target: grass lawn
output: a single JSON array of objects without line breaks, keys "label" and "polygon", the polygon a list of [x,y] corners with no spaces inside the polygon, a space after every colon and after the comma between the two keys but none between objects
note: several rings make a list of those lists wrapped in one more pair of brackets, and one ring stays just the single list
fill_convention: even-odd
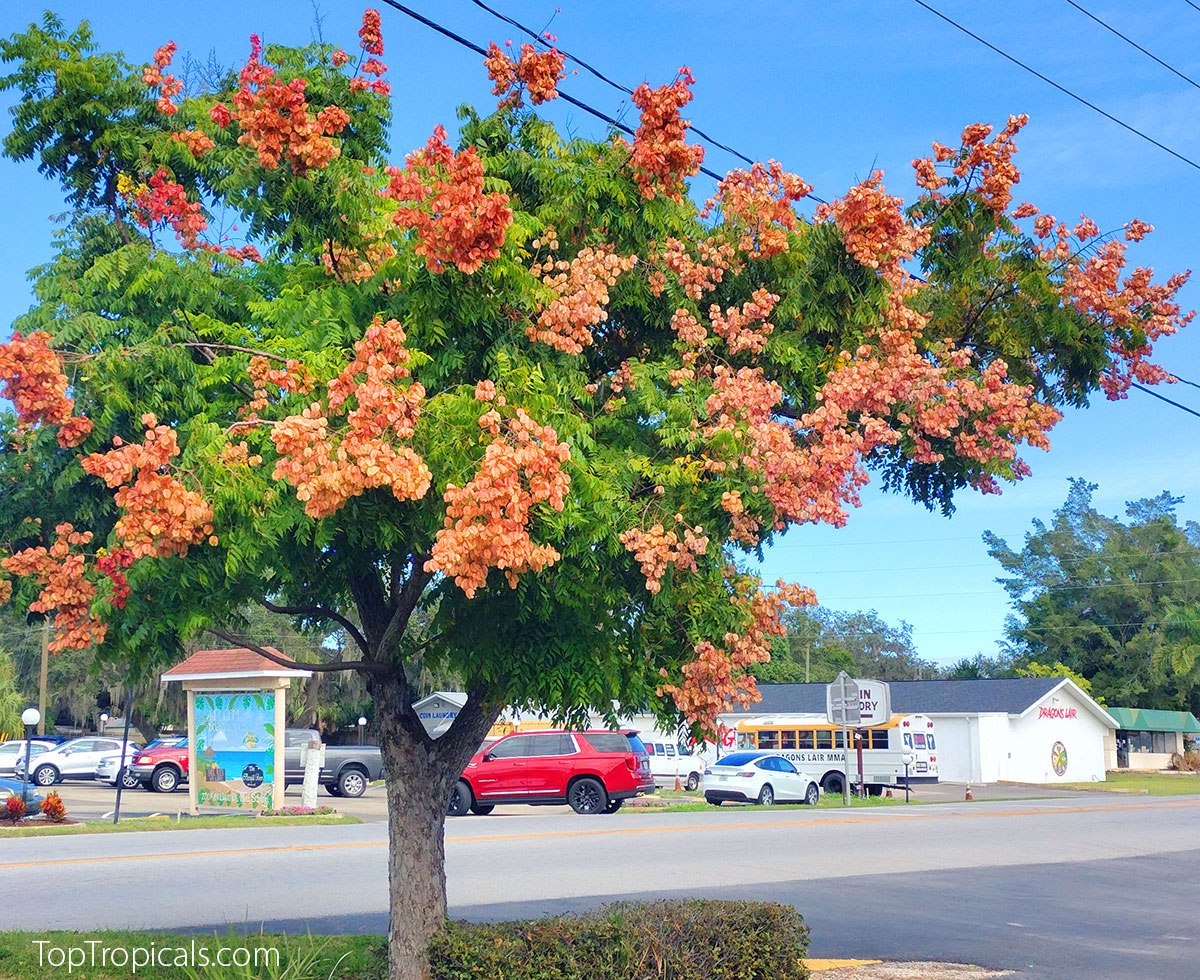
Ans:
[{"label": "grass lawn", "polygon": [[258,828],[272,826],[296,826],[357,824],[363,822],[356,817],[332,815],[302,815],[294,816],[246,817],[242,816],[207,816],[178,819],[169,817],[155,818],[127,818],[115,825],[110,821],[94,821],[68,825],[42,824],[19,828],[0,825],[0,840],[36,836],[48,836],[99,833],[116,833],[235,828]]},{"label": "grass lawn", "polygon": [[1183,773],[1148,771],[1127,771],[1115,772],[1109,771],[1104,782],[1055,784],[1056,786],[1083,790],[1103,791],[1122,790],[1129,792],[1163,796],[1176,795],[1200,794],[1200,773]]},{"label": "grass lawn", "polygon": [[[801,806],[797,804],[779,804],[769,807],[752,804],[726,803],[719,808],[706,803],[702,793],[692,793],[661,790],[657,794],[661,799],[671,801],[666,806],[626,805],[618,813],[667,812],[687,812],[747,810],[768,810],[779,811],[781,807]],[[850,797],[850,808],[875,808],[898,805],[904,806],[903,794],[897,797],[870,796],[866,798]],[[845,809],[842,796],[838,795],[822,795],[816,809]],[[913,806],[919,801],[913,799]]]},{"label": "grass lawn", "polygon": [[[86,980],[125,980],[132,975],[147,980],[186,978],[193,980],[251,980],[383,980],[387,975],[384,939],[380,936],[239,935],[235,934],[191,935],[119,931],[75,932],[47,931],[43,932],[0,932],[0,980],[28,980],[39,977],[68,975],[65,957],[74,956],[71,975]],[[176,965],[184,955],[190,958],[187,966]],[[209,966],[203,966],[201,952],[209,957]],[[242,965],[244,956],[250,958],[248,965]],[[254,955],[270,958],[253,961]],[[134,957],[139,957],[134,974]]]}]

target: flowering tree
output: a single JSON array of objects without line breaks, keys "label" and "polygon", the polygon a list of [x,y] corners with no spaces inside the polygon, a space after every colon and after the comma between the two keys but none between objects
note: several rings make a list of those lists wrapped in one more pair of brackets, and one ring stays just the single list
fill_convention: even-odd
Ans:
[{"label": "flowering tree", "polygon": [[[565,140],[526,106],[554,98],[562,54],[526,45],[515,58],[494,45],[484,64],[502,104],[488,117],[468,111],[456,145],[440,127],[399,166],[388,157],[389,91],[378,12],[366,12],[356,55],[322,43],[297,50],[252,43],[248,63],[219,90],[183,96],[168,43],[143,68],[95,50],[86,26],[70,33],[51,17],[0,44],[20,99],[4,150],[61,182],[73,211],[51,262],[36,272],[36,303],[0,350],[0,379],[14,412],[3,421],[0,589],[55,623],[54,649],[87,647],[147,674],[175,658],[181,639],[204,630],[237,644],[237,612],[253,602],[314,629],[343,628],[355,654],[318,669],[358,671],[373,695],[388,780],[393,977],[420,976],[427,938],[444,916],[443,827],[446,802],[460,772],[505,703],[547,706],[567,720],[613,705],[681,712],[705,729],[728,702],[755,697],[750,668],[766,659],[783,607],[815,601],[797,585],[764,590],[739,561],[799,523],[842,524],[874,466],[887,486],[945,510],[963,487],[990,492],[1028,472],[1018,447],[1044,447],[1061,405],[1081,405],[1098,386],[1119,398],[1131,382],[1164,379],[1148,359],[1152,342],[1188,321],[1174,299],[1183,276],[1156,285],[1149,270],[1124,271],[1126,243],[1083,220],[1072,229],[1027,204],[1011,209],[1017,117],[997,134],[981,124],[914,164],[924,194],[908,208],[874,175],[807,219],[796,210],[811,188],[773,161],[729,173],[702,208],[687,195],[704,153],[686,140],[692,75],[633,94],[642,118],[633,139]],[[465,677],[469,698],[449,732],[433,741],[412,709],[414,670],[433,660]],[[430,611],[418,641],[409,626],[417,606]],[[1123,238],[1139,239],[1149,228],[1132,221]]]}]

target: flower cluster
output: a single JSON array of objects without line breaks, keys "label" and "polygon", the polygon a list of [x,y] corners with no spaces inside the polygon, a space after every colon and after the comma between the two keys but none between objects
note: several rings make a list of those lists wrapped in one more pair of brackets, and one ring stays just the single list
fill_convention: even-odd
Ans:
[{"label": "flower cluster", "polygon": [[173,180],[169,172],[161,168],[149,178],[148,184],[134,186],[129,183],[126,193],[133,207],[133,218],[142,226],[148,228],[157,222],[163,221],[170,225],[185,248],[196,249],[203,247],[199,236],[208,227],[201,203],[188,200],[185,188]]},{"label": "flower cluster", "polygon": [[480,417],[480,427],[492,435],[476,475],[463,487],[448,485],[443,496],[447,506],[444,527],[438,531],[430,560],[424,570],[449,575],[469,598],[486,585],[490,568],[501,569],[511,587],[515,588],[522,572],[540,571],[557,561],[561,555],[552,546],[535,544],[530,534],[531,509],[541,503],[561,512],[571,479],[562,466],[570,457],[569,446],[560,442],[552,426],[540,426],[520,408],[506,423],[495,408]]},{"label": "flower cluster", "polygon": [[159,111],[169,116],[175,115],[179,109],[171,99],[182,92],[183,84],[172,74],[164,73],[164,69],[170,66],[177,48],[176,42],[168,42],[156,50],[152,64],[146,66],[142,75],[142,81],[149,89],[158,91],[157,107]]},{"label": "flower cluster", "polygon": [[769,661],[772,638],[786,634],[781,615],[786,606],[798,607],[816,604],[816,596],[811,590],[779,581],[771,595],[758,590],[750,595],[738,595],[734,601],[743,611],[747,621],[744,631],[727,633],[720,645],[705,640],[695,646],[696,660],[682,668],[683,678],[681,685],[664,684],[659,693],[672,696],[680,710],[691,720],[698,721],[705,732],[715,732],[718,715],[729,710],[734,702],[744,707],[758,699],[757,687],[750,670],[754,665]]},{"label": "flower cluster", "polygon": [[0,568],[13,575],[35,577],[41,586],[38,598],[28,607],[31,612],[54,613],[55,638],[48,645],[53,653],[69,649],[81,649],[103,642],[107,632],[105,624],[92,615],[90,607],[96,595],[96,587],[85,577],[86,557],[72,549],[89,544],[93,536],[91,532],[77,532],[71,523],[62,523],[55,528],[56,539],[50,547],[39,546],[25,549],[0,560]]},{"label": "flower cluster", "polygon": [[1011,160],[1018,150],[1013,138],[1028,122],[1028,115],[1010,116],[1004,129],[991,142],[987,140],[994,127],[980,123],[967,126],[961,134],[961,149],[956,149],[934,142],[934,157],[914,159],[912,163],[918,185],[925,189],[929,199],[940,200],[943,196],[939,190],[948,183],[948,179],[937,173],[936,162],[953,161],[952,173],[958,178],[969,183],[978,182],[978,192],[984,203],[998,216],[1005,213],[1012,201],[1012,187],[1020,181],[1020,172]]},{"label": "flower cluster", "polygon": [[359,283],[367,280],[374,276],[381,264],[396,255],[396,248],[381,237],[368,236],[356,247],[348,246],[333,242],[328,243],[326,249],[322,250],[320,258],[327,273],[348,282]]},{"label": "flower cluster", "polygon": [[[658,593],[662,587],[662,580],[670,565],[682,571],[697,571],[696,557],[706,554],[710,539],[703,535],[703,527],[692,528],[683,523],[680,530],[666,530],[662,524],[655,524],[648,530],[633,528],[622,532],[619,539],[628,551],[633,553],[646,580],[646,589],[652,593]],[[682,515],[677,515],[677,523],[682,523]]]},{"label": "flower cluster", "polygon": [[368,8],[364,11],[362,25],[358,33],[360,38],[360,44],[363,50],[368,54],[380,57],[384,52],[381,24],[380,10]]},{"label": "flower cluster", "polygon": [[74,416],[74,400],[67,396],[68,382],[59,357],[50,347],[51,335],[43,331],[37,331],[27,336],[14,332],[10,341],[0,345],[0,396],[12,402],[19,428],[24,429],[39,423],[58,427],[58,443],[64,448],[72,448],[80,444],[92,431],[92,421],[85,416]]},{"label": "flower cluster", "polygon": [[219,103],[210,110],[210,118],[224,129],[235,119],[240,129],[238,144],[249,146],[257,152],[259,164],[266,169],[275,169],[285,159],[296,174],[303,176],[310,170],[323,168],[339,155],[340,149],[330,137],[342,131],[349,123],[349,113],[335,105],[330,105],[315,114],[311,113],[305,96],[306,80],[299,77],[285,84],[275,81],[276,70],[262,61],[262,44],[257,35],[251,35],[251,56],[239,74],[240,87],[233,97],[233,110]]},{"label": "flower cluster", "polygon": [[690,124],[681,117],[681,110],[694,98],[690,88],[695,82],[688,67],[680,67],[677,79],[670,85],[652,88],[645,82],[633,91],[632,100],[641,111],[640,122],[631,149],[630,163],[634,179],[646,199],[661,195],[677,202],[682,200],[684,189],[683,178],[697,174],[704,157],[704,148],[686,143],[686,130]]},{"label": "flower cluster", "polygon": [[449,262],[465,274],[474,273],[487,261],[497,258],[512,217],[508,196],[501,193],[484,193],[484,165],[473,147],[457,153],[447,145],[445,128],[437,126],[425,147],[408,155],[405,168],[388,168],[389,184],[381,194],[401,204],[392,218],[401,227],[414,229],[418,239],[415,251],[424,258],[430,271],[441,273]]},{"label": "flower cluster", "polygon": [[[316,401],[298,415],[289,416],[274,426],[271,437],[279,456],[273,476],[294,485],[308,515],[317,519],[335,514],[348,500],[374,488],[388,488],[398,501],[421,499],[430,485],[430,472],[422,459],[409,447],[395,442],[412,438],[425,396],[424,387],[415,382],[403,387],[398,383],[409,377],[411,355],[404,345],[406,335],[398,321],[377,316],[355,347],[355,357],[328,386],[328,412]],[[346,429],[342,432],[332,431],[329,416],[346,415]]]},{"label": "flower cluster", "polygon": [[124,570],[132,566],[135,560],[133,552],[127,549],[120,549],[110,554],[104,553],[102,549],[95,563],[99,572],[111,580],[112,586],[108,601],[114,608],[124,609],[131,591]]},{"label": "flower cluster", "polygon": [[171,461],[180,454],[176,431],[166,425],[160,425],[154,415],[147,413],[141,417],[146,430],[142,444],[126,443],[118,437],[113,438],[114,448],[106,453],[91,454],[81,460],[84,471],[103,480],[108,487],[118,489],[113,498],[123,513],[114,527],[114,535],[136,559],[148,557],[185,556],[190,547],[207,539],[214,545],[212,508],[198,492],[189,490],[169,472]]},{"label": "flower cluster", "polygon": [[904,277],[901,263],[913,257],[919,249],[928,243],[930,235],[929,229],[910,225],[905,218],[902,199],[886,194],[881,184],[882,172],[874,171],[871,177],[852,188],[832,204],[819,206],[816,213],[819,219],[832,218],[841,230],[845,248],[861,264],[869,268],[880,270],[888,281],[894,284]]},{"label": "flower cluster", "polygon": [[759,353],[764,349],[767,337],[773,332],[774,326],[767,320],[780,297],[760,287],[753,294],[751,300],[743,304],[741,310],[731,307],[722,314],[719,305],[713,304],[710,308],[709,314],[714,333],[722,338],[728,346],[730,355],[736,355],[743,352]]},{"label": "flower cluster", "polygon": [[250,420],[256,420],[260,411],[268,406],[268,386],[273,386],[283,391],[305,393],[313,390],[314,382],[308,370],[296,359],[288,359],[282,367],[274,367],[272,361],[262,355],[253,355],[249,361],[248,372],[254,387],[252,400],[243,408],[243,414]]},{"label": "flower cluster", "polygon": [[215,145],[214,141],[202,131],[194,130],[177,131],[172,134],[173,139],[185,145],[194,158],[200,158]]},{"label": "flower cluster", "polygon": [[798,219],[792,205],[812,192],[812,186],[796,175],[786,171],[777,161],[771,160],[766,164],[756,163],[749,169],[734,169],[718,185],[716,196],[707,201],[703,214],[707,215],[719,208],[724,223],[736,230],[739,236],[739,248],[753,259],[765,259],[788,250],[787,233],[797,227]]},{"label": "flower cluster", "polygon": [[[685,244],[676,238],[668,238],[659,258],[667,270],[675,274],[686,295],[698,302],[705,293],[713,291],[722,281],[725,273],[731,268],[735,252],[734,248],[727,243],[713,239],[702,239],[696,243],[697,258],[693,258]],[[660,274],[651,278],[650,289],[653,295],[661,295],[666,284],[665,278]]]},{"label": "flower cluster", "polygon": [[507,56],[493,41],[489,46],[485,64],[489,78],[494,82],[493,94],[504,97],[500,105],[519,105],[521,100],[520,87],[523,86],[530,96],[530,100],[534,106],[558,97],[557,85],[565,77],[563,70],[565,56],[554,47],[541,52],[533,44],[522,44],[519,58],[515,61]]},{"label": "flower cluster", "polygon": [[556,296],[540,313],[536,323],[525,328],[529,339],[542,342],[570,354],[577,354],[594,342],[591,329],[608,319],[609,290],[621,274],[630,270],[637,262],[636,256],[621,257],[615,254],[610,246],[601,245],[594,248],[585,246],[571,261],[549,259],[533,266],[533,273],[541,277],[543,283],[555,292]]}]

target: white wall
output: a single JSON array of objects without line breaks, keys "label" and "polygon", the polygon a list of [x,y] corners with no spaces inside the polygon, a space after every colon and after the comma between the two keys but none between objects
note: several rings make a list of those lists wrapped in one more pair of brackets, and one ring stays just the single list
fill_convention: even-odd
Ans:
[{"label": "white wall", "polygon": [[977,755],[973,749],[970,729],[973,719],[962,716],[952,716],[932,715],[934,730],[939,779],[952,782],[978,781],[979,777],[975,774],[978,767]]},{"label": "white wall", "polygon": [[[1041,783],[1100,781],[1105,779],[1105,736],[1112,730],[1086,707],[1084,701],[1067,687],[1062,687],[1041,700],[1022,716],[1011,718],[1009,730],[1009,757],[1006,778],[1011,781]],[[1061,775],[1053,771],[1052,748],[1060,741],[1067,752],[1067,768]]]}]

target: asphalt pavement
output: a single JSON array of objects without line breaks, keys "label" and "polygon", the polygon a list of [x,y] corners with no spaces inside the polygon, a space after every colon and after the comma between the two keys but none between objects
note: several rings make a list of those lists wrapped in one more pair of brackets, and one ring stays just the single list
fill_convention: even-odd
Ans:
[{"label": "asphalt pavement", "polygon": [[[452,914],[483,921],[587,909],[614,899],[685,895],[786,901],[800,909],[813,928],[813,955],[964,960],[1054,978],[1195,978],[1200,954],[1189,923],[1200,866],[1195,834],[1200,797],[984,802],[847,811],[788,808],[581,817],[561,810],[517,809],[451,820],[447,826],[447,873]],[[386,829],[376,822],[350,826],[240,829],[0,841],[0,889],[24,888],[37,879],[39,902],[6,909],[7,928],[154,928],[200,930],[237,928],[326,932],[383,932],[387,924]]]}]

